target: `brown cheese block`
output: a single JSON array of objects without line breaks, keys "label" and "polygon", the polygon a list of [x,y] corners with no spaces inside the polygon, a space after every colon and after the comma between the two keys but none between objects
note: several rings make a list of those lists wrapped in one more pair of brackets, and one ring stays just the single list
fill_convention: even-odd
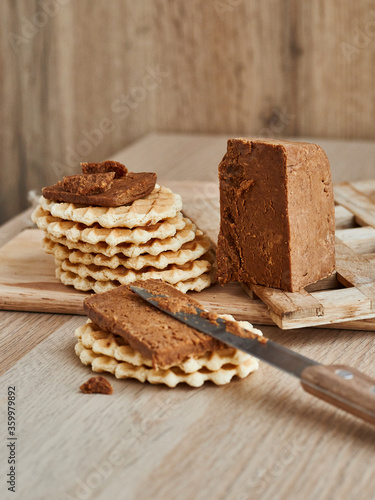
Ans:
[{"label": "brown cheese block", "polygon": [[89,195],[101,193],[109,190],[112,185],[113,181],[115,177],[115,172],[109,172],[105,173],[84,175],[79,175],[67,176],[63,178],[61,185],[64,191],[81,195]]},{"label": "brown cheese block", "polygon": [[122,164],[116,161],[108,160],[100,163],[94,163],[82,162],[81,166],[83,174],[96,174],[101,173],[114,172],[116,179],[126,176],[128,171],[126,167]]},{"label": "brown cheese block", "polygon": [[323,150],[318,145],[300,142],[268,140],[232,139],[228,141],[227,152],[219,166],[221,219],[217,251],[218,279],[221,284],[233,281],[257,284],[289,291],[297,291],[331,274],[335,265],[334,245],[335,239],[335,224],[333,190],[329,162]]},{"label": "brown cheese block", "polygon": [[[179,363],[191,355],[202,355],[210,351],[226,348],[224,344],[184,324],[154,307],[130,290],[126,284],[113,290],[86,298],[84,302],[84,310],[88,317],[103,330],[123,337],[133,348],[152,360],[155,367],[166,368]],[[188,303],[201,307],[199,303],[173,287],[159,280],[148,280],[132,283],[155,293],[166,295],[172,299],[174,309],[177,305],[176,300],[180,301],[180,309],[186,307]],[[247,336],[252,336],[249,332]]]},{"label": "brown cheese block", "polygon": [[107,207],[114,207],[128,204],[151,193],[155,186],[157,177],[155,173],[147,172],[129,173],[125,176],[118,179],[113,180],[110,188],[102,193],[85,195],[70,192],[65,190],[61,182],[54,185],[42,188],[42,193],[45,198],[57,202],[65,202]]}]

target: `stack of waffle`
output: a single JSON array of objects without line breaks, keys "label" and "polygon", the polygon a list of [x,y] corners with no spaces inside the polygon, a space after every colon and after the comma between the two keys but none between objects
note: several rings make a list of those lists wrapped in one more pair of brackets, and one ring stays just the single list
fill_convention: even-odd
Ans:
[{"label": "stack of waffle", "polygon": [[[119,379],[133,378],[143,383],[162,384],[172,387],[184,382],[193,387],[201,387],[207,380],[219,385],[227,384],[234,378],[244,378],[254,371],[258,369],[258,360],[250,355],[222,343],[196,330],[154,307],[126,286],[122,286],[101,295],[91,295],[84,300],[84,309],[89,319],[75,331],[77,341],[75,351],[81,362],[96,372],[109,372]],[[200,303],[164,282],[152,280],[134,283],[160,299],[166,311],[195,314],[203,308]],[[236,322],[232,316],[220,315],[224,320],[242,336],[262,340],[262,333],[247,322]],[[217,324],[218,316],[212,312],[207,314],[213,324]]]},{"label": "stack of waffle", "polygon": [[[89,319],[86,324],[76,329],[75,334],[78,341],[75,347],[75,352],[83,364],[91,367],[93,371],[112,373],[116,378],[121,379],[133,378],[141,382],[148,382],[154,384],[164,384],[170,387],[174,387],[180,383],[185,383],[193,387],[201,387],[206,381],[210,381],[217,385],[223,385],[228,383],[235,377],[244,378],[257,369],[259,365],[258,360],[243,352],[230,347],[216,351],[212,351],[196,357],[192,356],[183,361],[173,364],[167,368],[154,368],[151,359],[143,355],[130,346],[124,338],[102,330]],[[253,328],[249,322],[239,322],[240,326],[246,330],[261,336],[261,332]],[[223,319],[234,320],[231,315],[220,315]]]},{"label": "stack of waffle", "polygon": [[40,203],[32,215],[33,220],[45,233],[43,244],[44,250],[55,257],[56,275],[62,283],[83,291],[105,292],[117,286],[151,278],[163,280],[184,292],[191,290],[200,291],[210,285],[214,278],[214,255],[209,238],[181,213],[182,205],[181,197],[167,188],[156,184],[152,192],[148,195],[129,204],[115,207],[96,206],[54,201],[41,197]]}]

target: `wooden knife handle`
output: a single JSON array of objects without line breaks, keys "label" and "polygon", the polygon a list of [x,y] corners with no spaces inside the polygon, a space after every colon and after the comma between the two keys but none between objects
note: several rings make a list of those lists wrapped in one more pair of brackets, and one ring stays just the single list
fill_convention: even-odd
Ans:
[{"label": "wooden knife handle", "polygon": [[363,419],[375,426],[375,380],[353,368],[342,365],[316,365],[305,368],[301,375],[301,383],[304,390],[335,406]]}]

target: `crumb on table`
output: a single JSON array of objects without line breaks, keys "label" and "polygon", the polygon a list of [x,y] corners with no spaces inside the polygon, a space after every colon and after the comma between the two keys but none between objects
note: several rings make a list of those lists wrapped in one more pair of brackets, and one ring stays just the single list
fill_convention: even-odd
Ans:
[{"label": "crumb on table", "polygon": [[80,386],[81,392],[88,394],[96,393],[107,394],[113,394],[113,388],[111,384],[108,380],[101,376],[96,376],[92,377]]}]

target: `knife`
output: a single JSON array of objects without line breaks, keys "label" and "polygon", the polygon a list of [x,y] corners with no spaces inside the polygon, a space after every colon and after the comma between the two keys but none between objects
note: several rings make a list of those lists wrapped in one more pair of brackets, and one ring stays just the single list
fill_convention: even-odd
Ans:
[{"label": "knife", "polygon": [[149,303],[169,315],[193,328],[214,338],[230,346],[243,351],[263,361],[300,379],[303,389],[309,393],[374,425],[375,425],[375,380],[353,368],[343,365],[323,365],[283,346],[270,340],[260,337],[261,341],[255,338],[243,338],[228,331],[228,325],[233,322],[219,318],[212,322],[208,319],[201,316],[202,313],[206,315],[207,311],[189,303],[189,308],[194,307],[196,313],[184,312],[171,312],[157,300],[166,295],[152,293],[140,286],[129,285],[132,291],[140,296]]}]

